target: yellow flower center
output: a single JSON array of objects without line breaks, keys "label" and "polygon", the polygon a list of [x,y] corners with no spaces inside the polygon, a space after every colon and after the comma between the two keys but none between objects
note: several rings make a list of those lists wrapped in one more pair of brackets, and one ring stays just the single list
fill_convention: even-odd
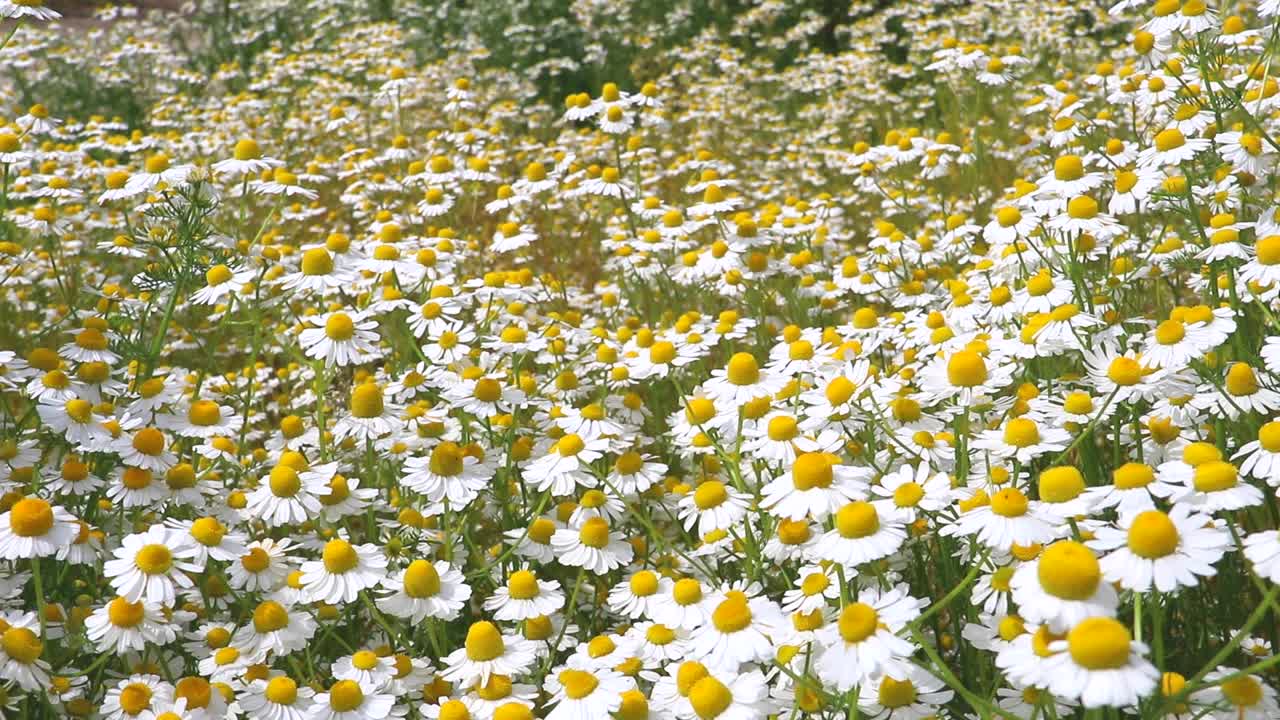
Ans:
[{"label": "yellow flower center", "polygon": [[379,417],[384,411],[384,401],[382,389],[377,383],[364,383],[356,386],[351,392],[350,409],[352,416],[359,418],[368,418]]},{"label": "yellow flower center", "polygon": [[825,591],[830,584],[830,580],[825,573],[816,572],[810,574],[802,581],[801,588],[802,593],[807,596],[812,596],[817,595]]},{"label": "yellow flower center", "polygon": [[1185,336],[1185,326],[1180,320],[1172,319],[1163,321],[1156,329],[1155,334],[1156,341],[1163,345],[1172,345],[1181,341]]},{"label": "yellow flower center", "polygon": [[798,490],[805,491],[817,488],[829,488],[834,479],[833,466],[835,458],[827,453],[806,453],[797,457],[792,469],[793,485]]},{"label": "yellow flower center", "polygon": [[253,621],[255,629],[258,633],[268,633],[281,630],[289,625],[288,613],[282,605],[275,601],[268,600],[261,603],[255,608],[253,615]]},{"label": "yellow flower center", "polygon": [[108,604],[108,619],[115,627],[132,628],[141,623],[144,618],[144,604],[140,602],[130,602],[121,597],[117,597]]},{"label": "yellow flower center", "polygon": [[1055,286],[1051,275],[1046,271],[1042,270],[1027,281],[1026,287],[1029,294],[1034,297],[1040,297],[1046,295],[1053,290]]},{"label": "yellow flower center", "polygon": [[468,659],[477,662],[484,662],[493,660],[503,655],[505,651],[505,645],[500,632],[493,623],[486,621],[482,621],[471,624],[465,640],[465,648]]},{"label": "yellow flower center", "polygon": [[1233,464],[1223,461],[1215,460],[1202,463],[1195,467],[1193,482],[1195,489],[1200,492],[1214,492],[1226,490],[1236,486],[1238,478],[1237,468]]},{"label": "yellow flower center", "polygon": [[404,590],[407,595],[414,598],[423,598],[432,597],[439,593],[441,588],[441,582],[439,574],[434,565],[426,560],[421,559],[411,562],[406,571],[404,577]]},{"label": "yellow flower center", "polygon": [[1155,145],[1158,151],[1163,152],[1167,152],[1182,147],[1185,143],[1185,138],[1182,132],[1176,128],[1169,128],[1158,133],[1155,137]]},{"label": "yellow flower center", "polygon": [[879,619],[878,612],[868,604],[860,602],[856,602],[845,606],[841,612],[838,621],[838,630],[843,640],[847,643],[854,644],[862,642],[873,635],[879,627]]},{"label": "yellow flower center", "polygon": [[20,537],[37,537],[45,535],[52,529],[54,522],[54,516],[51,505],[43,499],[32,497],[28,497],[17,501],[11,508],[9,521],[11,532]]},{"label": "yellow flower center", "polygon": [[1225,681],[1221,685],[1222,694],[1237,708],[1250,708],[1257,705],[1262,701],[1264,694],[1262,687],[1253,677],[1247,675]]},{"label": "yellow flower center", "polygon": [[723,633],[732,633],[740,631],[748,627],[752,620],[752,614],[746,596],[739,591],[730,591],[725,599],[713,611],[712,619],[714,626]]},{"label": "yellow flower center", "polygon": [[233,153],[236,160],[245,161],[257,159],[261,157],[261,151],[257,142],[252,139],[247,138],[239,140],[235,145]]},{"label": "yellow flower center", "polygon": [[333,258],[325,247],[316,247],[304,252],[301,262],[301,272],[307,276],[320,276],[327,275],[333,271],[334,267]]},{"label": "yellow flower center", "polygon": [[501,700],[510,696],[513,686],[509,677],[493,674],[484,685],[476,685],[475,690],[476,694],[484,700],[493,701]]},{"label": "yellow flower center", "polygon": [[885,675],[879,684],[878,697],[879,704],[886,708],[893,709],[907,706],[913,704],[917,697],[917,690],[910,679],[899,681]]},{"label": "yellow flower center", "polygon": [[1075,541],[1063,540],[1048,547],[1040,557],[1038,569],[1038,578],[1043,589],[1054,596],[1068,600],[1085,600],[1093,596],[1101,580],[1100,566],[1096,557],[1087,547]]},{"label": "yellow flower center", "polygon": [[1133,489],[1144,487],[1154,481],[1155,475],[1152,467],[1142,463],[1127,463],[1113,471],[1113,483],[1116,488],[1124,490]]},{"label": "yellow flower center", "polygon": [[1154,559],[1170,555],[1177,549],[1179,542],[1179,535],[1176,527],[1167,514],[1157,510],[1150,510],[1139,514],[1134,519],[1128,532],[1128,547],[1135,554],[1146,559]]},{"label": "yellow flower center", "polygon": [[1010,642],[1026,632],[1025,623],[1021,618],[1015,615],[1009,615],[1001,619],[997,628],[998,633],[1003,640]]},{"label": "yellow flower center", "polygon": [[855,501],[845,505],[837,512],[835,520],[836,528],[842,537],[852,539],[867,537],[877,532],[880,526],[878,515],[875,508],[871,503],[863,501]]},{"label": "yellow flower center", "polygon": [[596,659],[607,656],[614,652],[617,648],[616,643],[607,635],[598,635],[590,640],[587,644],[587,653],[589,657]]},{"label": "yellow flower center", "polygon": [[353,654],[352,659],[352,664],[354,668],[361,670],[368,671],[374,669],[378,663],[378,658],[377,654],[369,650],[360,650]]},{"label": "yellow flower center", "polygon": [[652,344],[649,349],[649,358],[651,363],[658,364],[666,364],[672,362],[675,358],[677,353],[675,347],[671,342],[665,341],[659,341]]},{"label": "yellow flower center", "polygon": [[615,468],[620,475],[632,475],[641,470],[643,466],[643,457],[637,452],[633,451],[629,451],[619,456],[615,463]]},{"label": "yellow flower center", "polygon": [[1093,413],[1094,405],[1092,398],[1088,393],[1077,391],[1068,394],[1064,400],[1064,409],[1069,413],[1080,415],[1087,415]]},{"label": "yellow flower center", "polygon": [[1053,503],[1060,503],[1072,500],[1079,496],[1085,489],[1085,481],[1079,470],[1072,466],[1062,466],[1048,469],[1042,472],[1039,478],[1039,494],[1041,500]]},{"label": "yellow flower center", "polygon": [[463,448],[451,441],[445,441],[436,446],[432,451],[429,463],[429,468],[432,473],[439,476],[452,477],[462,474],[465,467]]},{"label": "yellow flower center", "polygon": [[1141,380],[1143,375],[1141,366],[1135,359],[1123,356],[1114,359],[1108,367],[1107,375],[1110,380],[1118,386],[1126,387],[1138,384]]},{"label": "yellow flower center", "polygon": [[92,404],[88,401],[78,398],[73,398],[64,404],[65,411],[69,417],[77,423],[81,424],[85,424],[89,423],[92,417]]},{"label": "yellow flower center", "polygon": [[141,683],[131,683],[122,690],[119,696],[120,707],[127,715],[138,715],[151,706],[152,692],[149,687]]},{"label": "yellow flower center", "polygon": [[517,570],[511,574],[508,580],[508,588],[509,596],[513,599],[521,600],[530,599],[538,596],[540,591],[536,576],[533,572],[526,570]]},{"label": "yellow flower center", "polygon": [[265,692],[265,696],[270,702],[281,705],[293,705],[297,698],[298,690],[296,682],[287,676],[282,675],[271,679],[268,683]]},{"label": "yellow flower center", "polygon": [[569,669],[559,672],[558,679],[564,690],[566,696],[571,699],[580,699],[591,695],[599,684],[599,680],[592,674],[583,670]]},{"label": "yellow flower center", "polygon": [[285,498],[293,497],[300,491],[302,483],[298,472],[288,465],[281,464],[274,467],[270,472],[268,482],[270,490],[276,497]]},{"label": "yellow flower center", "polygon": [[838,376],[830,381],[825,390],[825,396],[828,401],[833,407],[845,404],[849,401],[856,389],[855,383],[843,376]]},{"label": "yellow flower center", "polygon": [[232,271],[224,264],[220,264],[210,267],[206,272],[206,284],[211,287],[223,284],[231,280],[233,276]]},{"label": "yellow flower center", "polygon": [[1260,264],[1268,266],[1280,264],[1280,235],[1270,235],[1257,241],[1255,248],[1257,259]]},{"label": "yellow flower center", "polygon": [[140,453],[151,456],[158,456],[163,452],[166,446],[166,439],[164,435],[160,430],[150,427],[145,427],[135,433],[132,443],[132,447]]},{"label": "yellow flower center", "polygon": [[657,576],[654,572],[647,570],[641,570],[633,575],[629,581],[629,586],[632,593],[639,597],[645,597],[650,596],[657,592],[659,583]]},{"label": "yellow flower center", "polygon": [[673,598],[678,605],[685,606],[691,605],[701,601],[703,597],[702,589],[698,580],[691,578],[683,578],[675,583],[673,587]]},{"label": "yellow flower center", "polygon": [[1262,448],[1268,452],[1273,453],[1280,452],[1280,421],[1272,421],[1262,425],[1258,432],[1258,440]]},{"label": "yellow flower center", "polygon": [[1022,217],[1019,209],[1015,207],[1007,206],[999,209],[996,214],[996,220],[1000,226],[1006,228],[1015,226],[1021,221]]},{"label": "yellow flower center", "polygon": [[350,542],[340,538],[336,538],[327,542],[322,552],[322,560],[327,571],[333,574],[340,574],[348,572],[357,567],[359,560],[358,554]]},{"label": "yellow flower center", "polygon": [[798,423],[794,417],[784,415],[780,415],[771,419],[767,426],[767,432],[769,439],[778,442],[784,442],[792,440],[798,435]]},{"label": "yellow flower center", "polygon": [[170,167],[170,161],[167,155],[163,153],[158,153],[147,158],[144,163],[145,171],[150,174],[155,174],[162,173]]},{"label": "yellow flower center", "polygon": [[988,379],[988,371],[984,360],[981,355],[976,352],[968,350],[956,352],[949,360],[947,366],[947,378],[951,385],[958,387],[972,387],[980,385]]},{"label": "yellow flower center", "polygon": [[160,544],[148,544],[139,549],[135,557],[135,563],[138,569],[149,575],[166,574],[171,568],[173,559],[172,554],[167,546]]},{"label": "yellow flower center", "polygon": [[1072,181],[1080,179],[1084,176],[1084,172],[1083,163],[1081,157],[1077,155],[1065,155],[1056,159],[1054,165],[1054,172],[1056,180],[1065,181]]},{"label": "yellow flower center", "polygon": [[924,488],[914,482],[908,482],[901,485],[894,490],[893,498],[896,506],[901,507],[915,507],[923,498],[925,494]]},{"label": "yellow flower center", "polygon": [[1084,620],[1075,626],[1068,634],[1067,639],[1069,652],[1075,663],[1089,670],[1104,670],[1121,668],[1127,664],[1130,652],[1130,637],[1128,629],[1114,618],[1096,617]]},{"label": "yellow flower center", "polygon": [[254,574],[260,573],[266,570],[270,565],[270,557],[269,553],[260,547],[252,547],[247,554],[241,556],[240,561],[243,568],[247,571]]},{"label": "yellow flower center", "polygon": [[1040,434],[1036,422],[1025,418],[1014,418],[1006,424],[1003,435],[1004,441],[1010,445],[1019,448],[1024,448],[1032,446],[1040,442]]},{"label": "yellow flower center", "polygon": [[706,675],[693,684],[688,695],[691,706],[699,720],[712,720],[720,716],[732,705],[733,699],[731,692],[723,683],[710,675]]},{"label": "yellow flower center", "polygon": [[324,328],[326,336],[330,339],[339,342],[350,340],[353,336],[355,331],[354,324],[349,315],[339,312],[331,315],[326,321]]},{"label": "yellow flower center", "polygon": [[698,425],[704,424],[715,417],[716,411],[713,402],[706,398],[694,398],[688,402],[686,409],[686,417],[691,424]]},{"label": "yellow flower center", "polygon": [[605,520],[599,517],[592,517],[585,521],[579,531],[580,542],[584,545],[597,549],[607,547],[609,540],[609,525]]},{"label": "yellow flower center", "polygon": [[585,449],[585,441],[578,435],[573,433],[569,433],[560,438],[556,444],[556,451],[563,457],[575,456]]},{"label": "yellow flower center", "polygon": [[750,385],[758,382],[760,373],[758,364],[753,355],[743,352],[734,354],[728,364],[726,376],[730,383],[737,385]]},{"label": "yellow flower center", "polygon": [[35,662],[43,652],[43,643],[37,634],[30,629],[17,627],[8,627],[0,638],[0,646],[10,658],[20,663],[29,665]]},{"label": "yellow flower center", "polygon": [[187,676],[179,680],[175,685],[175,699],[179,698],[187,700],[187,709],[208,708],[212,696],[212,687],[208,681],[202,678],[194,676]]},{"label": "yellow flower center", "polygon": [[694,504],[700,510],[706,510],[717,507],[726,501],[729,496],[724,483],[714,480],[706,480],[699,485],[694,494]]},{"label": "yellow flower center", "polygon": [[192,403],[188,412],[188,419],[193,425],[205,427],[215,425],[219,423],[221,419],[221,407],[216,403],[209,400],[199,400]]},{"label": "yellow flower center", "polygon": [[473,396],[478,400],[485,403],[493,403],[499,400],[502,395],[502,388],[500,383],[495,378],[480,378],[476,383],[473,392]]},{"label": "yellow flower center", "polygon": [[364,694],[359,684],[351,680],[342,680],[335,683],[330,689],[329,705],[336,712],[348,712],[360,707],[364,700]]},{"label": "yellow flower center", "polygon": [[1241,362],[1236,362],[1229,368],[1225,380],[1226,388],[1231,395],[1239,397],[1251,395],[1260,391],[1256,375],[1253,370],[1248,364]]},{"label": "yellow flower center", "polygon": [[1074,219],[1091,219],[1097,216],[1099,210],[1097,201],[1090,197],[1086,196],[1078,196],[1071,199],[1068,203],[1067,210],[1070,217]]}]

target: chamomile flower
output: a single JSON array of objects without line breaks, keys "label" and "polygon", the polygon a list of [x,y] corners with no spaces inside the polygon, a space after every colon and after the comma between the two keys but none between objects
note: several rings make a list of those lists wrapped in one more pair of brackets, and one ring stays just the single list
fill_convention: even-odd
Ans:
[{"label": "chamomile flower", "polygon": [[521,569],[510,573],[505,586],[499,586],[485,602],[484,607],[485,611],[491,613],[496,620],[511,621],[520,621],[539,616],[550,615],[564,605],[564,595],[557,580],[541,580],[533,570]]},{"label": "chamomile flower", "polygon": [[332,604],[349,603],[354,601],[361,591],[376,586],[384,578],[387,561],[378,545],[370,543],[355,545],[340,536],[329,541],[324,545],[321,560],[304,562],[301,567],[304,598],[312,602],[320,601]]},{"label": "chamomile flower", "polygon": [[784,519],[798,520],[809,516],[821,521],[850,502],[865,499],[867,495],[867,481],[871,474],[869,469],[843,464],[835,454],[819,452],[810,452],[796,455],[789,472],[778,476],[761,489],[762,499],[761,505],[771,514]]},{"label": "chamomile flower", "polygon": [[354,315],[339,311],[308,319],[313,326],[302,330],[299,336],[300,344],[308,357],[324,360],[327,366],[344,366],[364,363],[379,356],[378,335],[374,330],[377,325],[376,321],[368,320],[358,313]]},{"label": "chamomile flower", "polygon": [[876,505],[865,501],[853,501],[842,506],[834,515],[834,529],[828,531],[810,551],[812,558],[838,563],[848,569],[889,556],[898,550],[906,540],[906,531],[903,522],[895,516],[887,514],[882,516]]},{"label": "chamomile flower", "polygon": [[1137,704],[1140,699],[1149,695],[1159,679],[1159,673],[1151,663],[1145,659],[1146,646],[1132,640],[1128,629],[1116,619],[1103,617],[1088,617],[1071,624],[1065,638],[1051,643],[1049,649],[1054,653],[1046,662],[1044,677],[1049,690],[1055,695],[1079,701],[1085,708],[1108,707],[1129,707]]},{"label": "chamomile flower", "polygon": [[443,659],[445,670],[442,676],[447,680],[464,685],[487,682],[491,674],[514,676],[525,671],[535,661],[532,643],[518,636],[504,635],[492,622],[480,621],[471,624],[466,635],[464,646]]},{"label": "chamomile flower", "polygon": [[176,636],[176,630],[168,621],[159,603],[141,600],[132,602],[118,596],[96,610],[85,621],[87,638],[94,643],[98,651],[121,655],[130,650],[142,651],[147,644],[164,645],[173,641]]},{"label": "chamomile flower", "polygon": [[921,602],[909,595],[905,586],[899,586],[884,592],[874,589],[860,591],[856,600],[842,609],[836,622],[818,631],[819,651],[814,663],[819,677],[842,693],[853,688],[882,673],[903,678],[916,647],[896,634],[920,613]]},{"label": "chamomile flower", "polygon": [[1216,574],[1215,564],[1231,545],[1231,539],[1225,530],[1215,527],[1208,516],[1196,514],[1186,505],[1175,505],[1168,514],[1155,510],[1146,510],[1130,517],[1123,528],[1099,528],[1089,546],[1104,552],[1111,551],[1101,559],[1100,565],[1107,580],[1138,592],[1147,592],[1153,587],[1160,592],[1173,592],[1177,587],[1197,585],[1199,576],[1212,576]]},{"label": "chamomile flower", "polygon": [[547,715],[548,720],[585,720],[607,716],[620,708],[622,703],[622,693],[634,687],[634,682],[621,674],[607,669],[590,670],[571,668],[565,668],[555,673],[549,674],[544,683],[544,689],[551,697],[548,705],[553,706]]},{"label": "chamomile flower", "polygon": [[202,567],[190,561],[198,554],[190,537],[160,525],[154,525],[144,532],[127,535],[113,554],[115,559],[107,561],[103,567],[104,573],[117,593],[131,603],[144,599],[150,602],[172,606],[175,602],[177,590],[195,587],[187,572],[199,572]]},{"label": "chamomile flower", "polygon": [[381,692],[374,686],[363,686],[354,680],[340,679],[328,688],[327,692],[316,692],[308,714],[309,720],[381,720],[403,716],[407,710],[396,705],[394,696]]},{"label": "chamomile flower", "polygon": [[293,466],[282,463],[275,466],[264,480],[248,497],[244,512],[248,516],[261,520],[270,526],[283,526],[304,521],[319,514],[321,510],[320,495],[327,493],[327,487],[322,478],[313,474],[301,473]]},{"label": "chamomile flower", "polygon": [[762,661],[771,657],[773,648],[769,635],[783,620],[776,605],[769,599],[759,595],[752,596],[741,590],[733,589],[710,599],[712,608],[710,621],[694,629],[689,640],[690,656],[701,661],[709,667],[730,670],[736,669],[746,662]]},{"label": "chamomile flower", "polygon": [[238,698],[238,702],[245,712],[267,720],[306,720],[309,716],[309,712],[315,692],[311,687],[299,683],[287,675],[279,674],[267,679],[254,679]]},{"label": "chamomile flower", "polygon": [[26,496],[14,502],[6,512],[0,515],[0,557],[6,560],[31,559],[53,555],[69,546],[76,538],[80,531],[80,525],[72,515],[63,508],[36,496]]},{"label": "chamomile flower", "polygon": [[267,653],[283,656],[304,648],[316,632],[316,624],[311,615],[299,608],[283,604],[275,600],[263,600],[254,608],[251,621],[236,630],[230,644],[247,657],[258,658],[265,657]]},{"label": "chamomile flower", "polygon": [[934,513],[947,506],[951,493],[951,482],[948,474],[933,471],[929,464],[921,462],[916,466],[904,465],[880,478],[879,482],[870,487],[873,502],[879,510],[891,515],[896,514],[900,520],[908,524],[916,521],[923,512]]},{"label": "chamomile flower", "polygon": [[1030,622],[1043,623],[1056,632],[1062,632],[1089,617],[1113,615],[1118,604],[1118,597],[1113,587],[1103,580],[1103,571],[1098,558],[1088,547],[1072,540],[1061,540],[1047,547],[1034,561],[1022,564],[1015,572],[1011,582],[1012,597],[1024,618]]},{"label": "chamomile flower", "polygon": [[632,546],[626,542],[621,534],[612,530],[608,522],[599,516],[586,519],[579,528],[562,528],[555,531],[550,540],[551,545],[557,554],[558,561],[564,565],[580,567],[595,574],[603,574],[630,561],[634,553]]}]

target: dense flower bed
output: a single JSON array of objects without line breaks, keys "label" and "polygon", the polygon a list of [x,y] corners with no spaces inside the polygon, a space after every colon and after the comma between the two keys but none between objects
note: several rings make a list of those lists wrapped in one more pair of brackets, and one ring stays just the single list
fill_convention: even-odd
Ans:
[{"label": "dense flower bed", "polygon": [[[228,3],[177,16],[108,9],[96,29],[64,30],[40,0],[0,0],[0,162],[0,718],[66,716],[112,720],[384,720],[890,718],[1276,718],[1280,633],[1280,205],[1277,201],[1280,5],[1124,0],[1105,12],[1063,3],[858,3],[833,21],[802,3],[757,3],[722,27],[678,3],[662,18],[629,1],[575,4],[576,38],[605,38],[571,59],[514,24],[507,53],[527,66],[497,69],[475,35],[448,35],[430,58],[419,45],[429,12],[312,1]],[[639,81],[607,82],[548,110],[538,92],[623,48]],[[477,9],[443,3],[437,17],[479,24]]]}]

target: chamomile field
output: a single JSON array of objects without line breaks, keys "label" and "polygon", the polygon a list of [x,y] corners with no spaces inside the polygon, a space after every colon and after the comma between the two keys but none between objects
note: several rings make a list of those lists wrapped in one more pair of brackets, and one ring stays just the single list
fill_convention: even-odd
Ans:
[{"label": "chamomile field", "polygon": [[1280,719],[1280,86],[1280,1],[1016,2],[569,0],[201,0],[146,9],[0,0],[0,290],[0,717],[129,720],[1117,720]]}]

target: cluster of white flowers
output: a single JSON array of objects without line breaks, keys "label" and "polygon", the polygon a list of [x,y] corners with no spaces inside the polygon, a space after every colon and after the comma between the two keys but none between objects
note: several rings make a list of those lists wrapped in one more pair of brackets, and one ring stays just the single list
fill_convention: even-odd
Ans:
[{"label": "cluster of white flowers", "polygon": [[[64,715],[107,720],[511,720],[848,718],[1275,718],[1280,613],[1280,189],[1271,173],[1280,154],[1280,71],[1273,73],[1280,2],[1232,14],[1196,0],[1124,1],[1102,14],[1052,3],[961,9],[936,22],[920,7],[852,8],[849,35],[870,42],[889,19],[920,34],[900,67],[862,49],[804,58],[779,71],[705,37],[668,54],[669,67],[631,93],[615,84],[570,96],[555,114],[533,103],[517,74],[481,70],[474,51],[416,67],[395,23],[364,23],[337,39],[318,25],[307,51],[271,47],[245,68],[218,67],[204,93],[176,89],[146,109],[147,131],[117,120],[61,118],[52,100],[0,122],[0,718]],[[68,50],[31,25],[58,18],[38,0],[0,0],[2,67],[20,74]],[[128,16],[93,34],[175,57],[155,21]],[[743,15],[746,38],[787,14],[785,3],[764,3]],[[924,114],[892,102],[933,93]]]}]

